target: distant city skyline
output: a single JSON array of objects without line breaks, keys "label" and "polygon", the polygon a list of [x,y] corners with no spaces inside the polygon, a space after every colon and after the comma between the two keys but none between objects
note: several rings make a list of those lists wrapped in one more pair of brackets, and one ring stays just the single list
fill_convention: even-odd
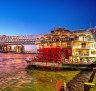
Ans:
[{"label": "distant city skyline", "polygon": [[52,30],[57,27],[60,27],[65,28],[70,30],[83,29],[88,29],[90,26],[93,27],[96,25],[96,0],[0,0],[0,35],[18,35],[35,34],[41,34],[48,33]]}]

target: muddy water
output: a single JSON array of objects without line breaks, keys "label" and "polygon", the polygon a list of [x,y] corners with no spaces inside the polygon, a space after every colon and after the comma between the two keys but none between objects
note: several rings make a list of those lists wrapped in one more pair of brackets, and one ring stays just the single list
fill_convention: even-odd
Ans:
[{"label": "muddy water", "polygon": [[[66,81],[67,82],[72,79],[73,76],[74,78],[76,74],[77,74],[79,73],[74,71],[73,73],[70,71],[54,72],[50,71],[46,72],[47,71],[31,70],[26,70],[27,65],[26,60],[25,62],[26,57],[30,57],[30,58],[35,56],[37,55],[27,54],[0,54],[0,91],[56,91],[56,83],[58,79],[62,79],[62,81]],[[71,74],[72,77],[70,77]],[[69,73],[70,75],[68,75]]]},{"label": "muddy water", "polygon": [[7,53],[9,54],[5,53],[0,53],[0,91],[19,91],[18,88],[22,87],[22,84],[28,83],[33,80],[31,76],[29,75],[28,74],[26,70],[25,69],[27,66],[27,64],[25,60],[27,57],[31,58],[37,56],[34,54],[35,55],[31,54],[13,54]]},{"label": "muddy water", "polygon": [[[27,70],[25,69],[27,65],[25,61],[23,60],[25,59],[14,58],[16,59],[6,58],[7,59],[3,58],[4,59],[0,60],[0,91],[56,91],[56,83],[58,79],[62,79],[63,82],[65,80],[67,82],[72,79],[72,77],[75,77],[76,74],[78,74],[78,70],[76,73],[74,70],[73,74],[71,71],[66,71],[66,72],[64,71],[60,72],[46,71],[48,72],[41,70],[29,70],[31,69]],[[68,76],[69,73],[73,76],[71,77],[68,77]]]},{"label": "muddy water", "polygon": [[[20,62],[24,60],[18,59],[3,59],[1,60],[0,61],[0,91],[14,91],[17,86],[18,87],[19,87],[23,84],[20,83],[25,83],[31,81],[30,79],[32,79],[27,73],[25,70],[26,65],[27,67],[26,62],[22,62],[22,63]],[[15,86],[15,88],[11,86],[13,86],[14,83],[16,87]]]}]

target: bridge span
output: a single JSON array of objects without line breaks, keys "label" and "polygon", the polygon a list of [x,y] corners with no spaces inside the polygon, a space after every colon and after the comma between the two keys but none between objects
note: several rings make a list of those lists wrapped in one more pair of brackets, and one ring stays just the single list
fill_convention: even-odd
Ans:
[{"label": "bridge span", "polygon": [[4,35],[0,35],[0,44],[4,44],[13,45],[24,45],[29,44],[27,45],[31,44],[35,44],[40,41],[37,39],[39,38],[44,35],[42,34],[33,34],[35,35],[31,35],[17,36],[10,36]]},{"label": "bridge span", "polygon": [[[7,36],[7,35],[0,35],[0,52],[19,52],[20,53],[20,52],[24,52],[25,49],[24,49],[24,45],[35,45],[41,41],[38,39],[43,36],[43,34],[24,35],[24,36]],[[14,48],[12,47],[12,45],[15,45]],[[13,49],[12,48],[13,48]]]}]

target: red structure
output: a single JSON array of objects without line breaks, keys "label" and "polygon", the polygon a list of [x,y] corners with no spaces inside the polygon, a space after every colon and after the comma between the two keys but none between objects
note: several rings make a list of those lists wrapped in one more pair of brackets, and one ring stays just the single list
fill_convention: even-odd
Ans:
[{"label": "red structure", "polygon": [[62,48],[56,47],[58,48],[43,48],[38,50],[38,55],[37,55],[35,59],[34,57],[34,59],[30,61],[31,60],[27,60],[27,64],[28,62],[29,66],[32,66],[38,68],[44,68],[45,70],[45,68],[53,70],[54,69],[59,71],[59,69],[60,71],[63,65],[62,64],[64,63],[65,59],[69,59],[70,56],[72,56],[72,49],[70,48]]},{"label": "red structure", "polygon": [[72,56],[72,49],[70,48],[45,48],[37,50],[39,51],[37,58],[37,61],[40,62],[50,62],[63,63],[64,58],[65,59],[69,59],[69,56]]}]

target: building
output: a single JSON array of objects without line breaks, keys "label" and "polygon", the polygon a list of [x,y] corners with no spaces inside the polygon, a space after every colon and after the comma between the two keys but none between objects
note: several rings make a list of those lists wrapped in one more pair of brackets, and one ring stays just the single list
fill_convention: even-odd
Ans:
[{"label": "building", "polygon": [[[93,36],[91,32],[89,31],[81,30],[75,31],[71,31],[61,28],[57,28],[55,29],[48,34],[45,34],[43,38],[42,36],[40,39],[41,42],[37,44],[37,47],[40,51],[40,49],[49,48],[50,50],[50,47],[53,51],[54,47],[56,51],[59,47],[60,48],[59,50],[63,49],[63,52],[62,57],[63,55],[62,61],[64,62],[68,62],[83,63],[87,63],[94,62],[96,59],[96,44]],[[59,56],[59,52],[58,50],[58,54]],[[60,55],[62,52],[61,50]]]},{"label": "building", "polygon": [[75,32],[78,37],[76,38],[78,39],[74,39],[73,42],[72,50],[73,52],[72,51],[73,61],[80,62],[94,62],[96,59],[96,44],[93,36],[91,32],[89,31],[78,31],[76,32]]}]

